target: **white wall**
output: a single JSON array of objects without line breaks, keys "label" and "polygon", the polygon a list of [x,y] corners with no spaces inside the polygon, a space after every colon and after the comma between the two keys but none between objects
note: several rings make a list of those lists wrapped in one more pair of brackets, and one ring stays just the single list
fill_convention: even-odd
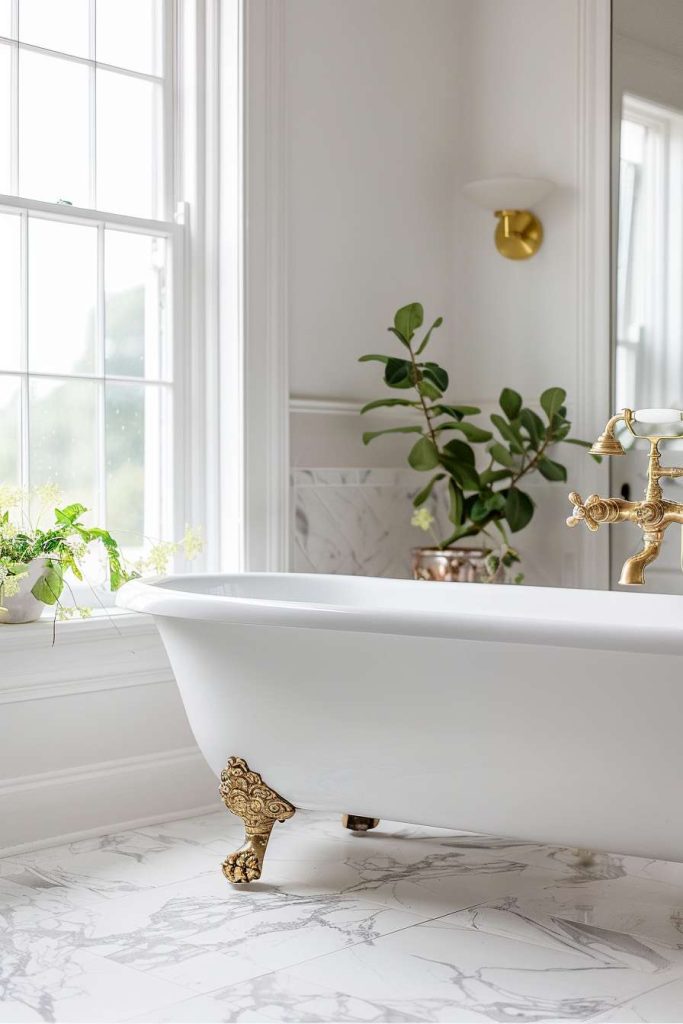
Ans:
[{"label": "white wall", "polygon": [[[291,397],[368,400],[384,393],[378,368],[355,362],[364,351],[391,351],[391,337],[383,331],[397,305],[418,298],[429,316],[444,314],[445,322],[432,355],[450,370],[452,396],[492,408],[503,385],[515,386],[530,401],[551,384],[566,387],[572,409],[581,383],[579,304],[579,190],[580,0],[297,0],[287,0],[288,280]],[[516,263],[501,258],[493,246],[494,218],[464,199],[461,186],[470,179],[509,173],[551,178],[559,187],[537,208],[545,226],[545,245],[532,261]],[[405,465],[405,438],[379,441],[365,451],[358,440],[364,425],[354,415],[304,410],[295,401],[291,419],[292,463],[295,467]],[[576,536],[565,529],[567,487],[534,483],[540,513],[520,544],[529,557],[533,582],[575,584]],[[571,483],[581,491],[586,457],[569,447],[562,452],[572,468]],[[607,359],[607,331],[594,340],[596,359]]]}]

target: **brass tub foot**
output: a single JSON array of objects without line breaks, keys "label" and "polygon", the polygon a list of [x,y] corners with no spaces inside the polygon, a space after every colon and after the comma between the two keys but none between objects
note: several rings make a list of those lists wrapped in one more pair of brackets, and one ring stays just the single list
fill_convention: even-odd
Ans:
[{"label": "brass tub foot", "polygon": [[375,828],[380,824],[380,820],[351,814],[346,814],[342,816],[342,823],[345,828],[355,832],[365,832]]},{"label": "brass tub foot", "polygon": [[264,783],[260,775],[250,770],[244,759],[233,756],[229,760],[225,769],[221,772],[220,795],[227,808],[243,820],[245,831],[245,841],[242,847],[227,857],[222,866],[223,873],[229,881],[235,883],[250,882],[260,878],[266,849],[275,821],[283,822],[294,815],[295,808]]}]

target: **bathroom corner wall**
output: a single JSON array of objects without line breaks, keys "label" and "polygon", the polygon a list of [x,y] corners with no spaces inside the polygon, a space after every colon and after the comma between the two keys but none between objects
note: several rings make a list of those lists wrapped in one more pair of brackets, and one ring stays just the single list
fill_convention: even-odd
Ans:
[{"label": "bathroom corner wall", "polygon": [[[580,0],[365,0],[286,0],[287,244],[291,411],[292,565],[295,570],[405,574],[408,547],[424,539],[409,523],[408,493],[420,478],[405,469],[406,437],[383,438],[364,449],[361,431],[397,424],[398,416],[359,417],[358,405],[383,394],[379,364],[358,364],[360,354],[391,351],[393,339],[385,331],[394,310],[406,301],[421,300],[428,317],[445,316],[431,353],[451,371],[451,396],[481,405],[487,418],[503,385],[517,388],[530,400],[551,384],[566,387],[572,412],[580,386],[578,301]],[[545,245],[532,261],[516,264],[499,257],[492,243],[494,218],[463,199],[462,185],[470,179],[510,173],[548,177],[559,186],[538,209],[545,225]],[[519,539],[529,582],[576,586],[579,580],[577,533],[565,529],[568,487],[536,481],[531,489],[539,509],[532,525]],[[581,490],[582,454],[574,448],[563,453],[574,486]],[[402,469],[400,483],[389,485],[379,471]]]}]

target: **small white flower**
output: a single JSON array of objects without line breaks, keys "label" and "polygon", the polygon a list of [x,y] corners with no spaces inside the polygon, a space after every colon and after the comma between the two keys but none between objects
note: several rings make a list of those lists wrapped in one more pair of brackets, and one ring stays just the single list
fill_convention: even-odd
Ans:
[{"label": "small white flower", "polygon": [[426,532],[430,530],[435,520],[434,518],[427,508],[423,506],[413,512],[411,520],[411,525],[420,529]]}]

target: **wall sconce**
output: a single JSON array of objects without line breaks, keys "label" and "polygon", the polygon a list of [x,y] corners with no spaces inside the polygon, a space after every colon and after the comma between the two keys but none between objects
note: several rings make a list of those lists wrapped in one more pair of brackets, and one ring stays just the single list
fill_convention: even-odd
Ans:
[{"label": "wall sconce", "polygon": [[510,176],[474,181],[463,186],[466,196],[478,205],[494,213],[498,220],[494,238],[497,249],[504,257],[514,260],[528,259],[537,252],[543,242],[543,228],[539,219],[529,208],[544,198],[555,186],[548,180]]}]

